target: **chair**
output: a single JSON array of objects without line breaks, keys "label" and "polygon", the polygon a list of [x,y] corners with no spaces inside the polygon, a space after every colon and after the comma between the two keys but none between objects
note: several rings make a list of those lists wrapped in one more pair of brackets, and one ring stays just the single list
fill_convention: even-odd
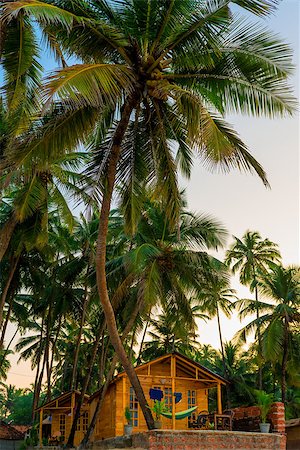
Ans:
[{"label": "chair", "polygon": [[204,430],[205,429],[209,429],[210,427],[209,417],[209,413],[207,410],[203,410],[198,414],[197,421],[197,428],[200,429]]},{"label": "chair", "polygon": [[225,410],[224,409],[223,414],[214,414],[215,430],[217,430],[232,431],[232,424],[234,413],[234,411],[230,410]]}]

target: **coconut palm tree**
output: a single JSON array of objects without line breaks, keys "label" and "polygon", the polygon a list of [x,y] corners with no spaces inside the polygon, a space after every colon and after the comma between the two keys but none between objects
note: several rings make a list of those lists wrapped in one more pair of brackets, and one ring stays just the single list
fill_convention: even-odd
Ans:
[{"label": "coconut palm tree", "polygon": [[240,313],[242,318],[254,313],[257,307],[257,303],[262,314],[260,318],[252,321],[241,330],[237,336],[243,339],[256,328],[259,321],[262,329],[262,341],[264,358],[272,362],[281,361],[281,394],[282,402],[286,402],[287,383],[286,382],[288,363],[293,361],[293,352],[291,352],[293,345],[293,337],[298,331],[300,320],[300,287],[299,268],[291,267],[285,268],[281,266],[274,266],[271,271],[264,275],[261,275],[258,282],[258,288],[263,295],[269,298],[272,302],[257,302],[249,299],[240,301]]},{"label": "coconut palm tree", "polygon": [[258,376],[259,380],[258,383],[259,389],[263,389],[262,382],[262,367],[263,363],[262,354],[262,347],[259,314],[259,301],[257,281],[259,274],[267,272],[269,268],[273,267],[275,263],[280,262],[281,258],[277,244],[273,243],[268,239],[262,239],[258,232],[247,231],[241,239],[234,237],[235,240],[231,247],[227,252],[225,261],[231,268],[234,274],[235,273],[239,272],[240,282],[245,285],[249,286],[251,291],[255,292],[257,327],[259,362]]},{"label": "coconut palm tree", "polygon": [[220,341],[220,345],[223,364],[224,372],[225,376],[227,372],[225,361],[224,345],[222,335],[220,317],[220,310],[227,317],[229,318],[234,307],[233,301],[237,299],[235,290],[230,288],[230,282],[228,276],[228,274],[215,271],[211,273],[206,283],[201,290],[198,297],[201,310],[208,315],[210,319],[217,317],[218,328]]},{"label": "coconut palm tree", "polygon": [[242,404],[253,404],[254,399],[253,392],[254,388],[253,377],[253,362],[252,358],[249,358],[249,353],[244,351],[243,350],[240,345],[235,344],[231,342],[226,342],[224,346],[224,351],[226,368],[226,372],[224,372],[223,363],[223,358],[221,354],[216,357],[215,362],[214,370],[224,376],[230,381],[231,385],[230,393],[232,406],[238,406]]},{"label": "coconut palm tree", "polygon": [[[101,191],[101,208],[96,258],[97,285],[111,340],[134,388],[149,427],[153,429],[154,424],[136,374],[126,355],[118,331],[113,309],[108,294],[106,276],[106,240],[111,200],[115,184],[122,178],[124,201],[131,215],[136,216],[139,209],[139,185],[141,180],[154,183],[157,193],[166,200],[166,214],[175,227],[178,218],[179,200],[174,153],[174,141],[177,145],[176,160],[186,175],[190,173],[193,151],[197,149],[207,165],[250,170],[254,169],[266,184],[266,177],[262,168],[249,153],[245,145],[222,117],[225,111],[236,111],[258,115],[274,116],[292,112],[294,104],[285,81],[291,69],[289,49],[261,27],[234,21],[230,4],[235,3],[257,15],[266,15],[275,7],[276,0],[225,0],[198,2],[191,0],[169,1],[162,4],[157,2],[81,1],[66,2],[58,0],[52,2],[40,1],[6,2],[2,7],[2,20],[8,27],[12,20],[26,21],[32,18],[38,22],[45,35],[60,56],[60,49],[81,58],[82,63],[58,71],[46,84],[43,97],[47,107],[53,97],[60,98],[61,114],[53,114],[36,139],[27,140],[26,135],[22,142],[6,155],[5,167],[17,167],[33,161],[44,168],[51,154],[65,151],[82,141],[96,126],[98,139],[93,149],[95,154],[89,170],[89,186],[96,192]],[[56,126],[55,135],[50,131]]]}]

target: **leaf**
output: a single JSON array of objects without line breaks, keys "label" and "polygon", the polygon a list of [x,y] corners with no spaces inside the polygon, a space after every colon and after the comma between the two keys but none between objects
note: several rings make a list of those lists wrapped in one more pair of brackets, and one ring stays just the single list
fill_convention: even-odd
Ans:
[{"label": "leaf", "polygon": [[96,107],[103,107],[109,105],[114,105],[121,100],[122,96],[132,92],[134,86],[133,84],[135,77],[132,71],[125,66],[116,64],[78,64],[58,71],[46,81],[43,94],[46,104],[55,95],[70,102],[75,106],[90,105]]}]

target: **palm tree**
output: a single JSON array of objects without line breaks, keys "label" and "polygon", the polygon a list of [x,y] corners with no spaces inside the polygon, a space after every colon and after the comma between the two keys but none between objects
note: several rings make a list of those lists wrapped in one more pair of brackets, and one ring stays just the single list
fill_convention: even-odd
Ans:
[{"label": "palm tree", "polygon": [[[157,193],[166,200],[166,214],[175,227],[178,218],[179,200],[176,172],[176,163],[173,156],[174,142],[178,144],[176,160],[186,175],[190,173],[193,149],[198,149],[206,164],[221,166],[226,170],[233,167],[255,170],[266,184],[266,177],[262,168],[249,153],[245,145],[222,118],[224,112],[232,110],[250,114],[274,116],[292,112],[294,104],[285,81],[291,69],[289,49],[268,33],[253,25],[236,23],[231,13],[230,4],[236,3],[257,15],[267,15],[276,5],[276,0],[233,0],[198,2],[187,0],[165,2],[158,5],[156,1],[146,2],[101,2],[93,0],[67,3],[57,0],[50,3],[40,1],[37,8],[29,2],[6,2],[2,7],[2,20],[9,26],[12,20],[36,19],[49,42],[50,35],[53,48],[61,55],[60,48],[79,57],[84,62],[58,71],[47,83],[44,92],[47,106],[53,97],[59,97],[63,113],[53,115],[36,139],[25,140],[10,153],[6,167],[25,165],[33,160],[45,165],[51,153],[62,152],[83,140],[97,124],[97,138],[93,147],[95,155],[89,171],[89,186],[102,195],[96,258],[97,286],[112,343],[136,393],[149,428],[153,428],[154,424],[136,374],[128,359],[119,335],[113,309],[108,294],[106,276],[106,240],[112,195],[116,182],[123,180],[122,194],[129,214],[136,216],[139,209],[139,186],[141,180],[154,183]],[[55,135],[50,130],[57,125]]]},{"label": "palm tree", "polygon": [[262,389],[262,366],[263,362],[262,355],[262,347],[260,326],[258,301],[259,302],[257,281],[258,277],[261,273],[265,273],[276,263],[280,262],[281,258],[277,245],[268,239],[262,239],[258,232],[247,231],[241,239],[234,237],[235,241],[227,252],[226,255],[226,262],[232,269],[233,273],[240,272],[240,281],[242,284],[250,286],[250,290],[255,293],[258,344],[259,362],[259,367],[258,372],[259,380],[258,384],[260,389]]},{"label": "palm tree", "polygon": [[224,346],[224,351],[226,368],[226,372],[224,372],[222,355],[216,356],[214,370],[228,379],[231,387],[230,392],[232,406],[239,406],[242,404],[253,404],[254,399],[253,392],[254,388],[253,377],[253,363],[252,358],[249,358],[249,353],[242,350],[241,346],[227,341]]},{"label": "palm tree", "polygon": [[186,355],[189,356],[198,349],[199,345],[197,341],[196,325],[195,320],[196,318],[207,319],[207,316],[201,314],[192,306],[194,302],[191,300],[191,314],[193,317],[194,327],[190,327],[191,323],[187,323],[186,316],[180,314],[180,311],[174,311],[174,308],[170,307],[149,322],[151,327],[148,333],[150,340],[145,341],[141,355],[142,361],[146,362],[152,359],[163,355],[167,353],[171,353],[177,351]]},{"label": "palm tree", "polygon": [[274,301],[276,303],[262,302],[258,302],[251,300],[242,300],[240,303],[241,317],[245,317],[255,311],[258,306],[263,315],[258,319],[253,320],[240,331],[238,337],[244,338],[256,328],[259,322],[262,329],[262,341],[264,357],[272,362],[281,361],[281,394],[282,402],[286,402],[287,383],[286,382],[288,363],[293,361],[293,355],[291,351],[293,344],[293,334],[298,332],[300,320],[300,287],[299,268],[293,267],[285,268],[281,266],[274,266],[271,271],[259,278],[258,287],[262,294]]},{"label": "palm tree", "polygon": [[[233,300],[237,299],[235,290],[230,288],[230,283],[228,278],[228,274],[224,273],[212,272],[209,278],[199,294],[199,305],[204,313],[208,314],[210,319],[217,317],[220,345],[224,372],[225,376],[228,375],[225,360],[224,346],[221,329],[220,314],[220,310],[224,313],[226,317],[230,317],[234,307]],[[227,399],[229,404],[230,401],[229,390],[228,392]]]}]

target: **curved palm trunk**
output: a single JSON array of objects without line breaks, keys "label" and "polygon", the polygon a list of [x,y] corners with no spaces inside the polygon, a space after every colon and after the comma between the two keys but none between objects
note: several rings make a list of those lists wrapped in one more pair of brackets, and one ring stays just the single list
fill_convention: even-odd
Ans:
[{"label": "curved palm trunk", "polygon": [[109,216],[113,190],[115,181],[117,166],[119,160],[121,149],[121,144],[125,134],[129,121],[132,112],[137,103],[137,98],[133,96],[125,102],[115,134],[113,138],[111,152],[107,172],[105,189],[103,196],[99,224],[96,255],[96,270],[97,286],[100,299],[106,319],[108,332],[113,346],[135,392],[147,424],[148,429],[154,429],[154,421],[150,410],[147,406],[147,402],[142,388],[136,373],[128,358],[119,335],[113,308],[109,299],[106,278],[106,244]]},{"label": "curved palm trunk", "polygon": [[288,352],[288,327],[289,327],[288,323],[288,319],[286,316],[284,326],[284,333],[283,352],[283,356],[281,368],[281,391],[282,401],[285,405],[286,399],[286,392],[287,388],[286,377],[287,366]]},{"label": "curved palm trunk", "polygon": [[[220,342],[222,358],[222,362],[223,366],[224,374],[226,377],[229,382],[229,380],[228,371],[226,366],[225,357],[224,347],[221,329],[220,318],[219,313],[219,309],[217,304],[216,312],[217,310],[217,315],[218,327]],[[230,389],[230,387],[227,383],[226,386],[226,391],[227,403],[227,407],[228,409],[231,408]]]},{"label": "curved palm trunk", "polygon": [[20,256],[18,256],[14,261],[13,259],[10,269],[9,274],[2,293],[0,301],[0,329],[2,328],[3,318],[3,313],[4,307],[12,280],[14,276],[19,260]]}]

